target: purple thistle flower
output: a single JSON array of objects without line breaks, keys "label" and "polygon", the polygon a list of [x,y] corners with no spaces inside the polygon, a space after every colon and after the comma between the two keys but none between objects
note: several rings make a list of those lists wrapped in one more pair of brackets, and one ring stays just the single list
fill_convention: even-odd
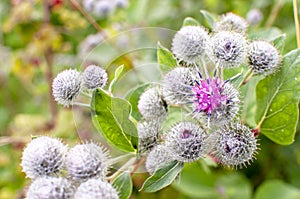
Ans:
[{"label": "purple thistle flower", "polygon": [[239,94],[237,90],[227,81],[223,81],[216,77],[205,79],[198,80],[192,88],[192,90],[194,97],[193,105],[194,109],[194,112],[198,113],[202,113],[208,117],[209,121],[212,120],[214,124],[222,124],[229,121],[234,118],[237,113],[239,109]]},{"label": "purple thistle flower", "polygon": [[210,78],[206,80],[200,80],[200,82],[196,81],[196,83],[192,90],[194,93],[196,98],[195,102],[197,103],[196,111],[199,112],[204,112],[208,115],[211,115],[212,111],[214,110],[222,104],[226,103],[227,99],[227,96],[223,94],[223,87],[224,83],[218,78]]}]

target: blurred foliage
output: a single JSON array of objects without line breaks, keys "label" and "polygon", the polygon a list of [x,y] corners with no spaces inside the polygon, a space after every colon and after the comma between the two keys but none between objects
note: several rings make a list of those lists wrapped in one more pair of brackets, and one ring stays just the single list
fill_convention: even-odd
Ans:
[{"label": "blurred foliage", "polygon": [[[0,23],[1,27],[0,38],[0,136],[0,198],[6,199],[13,198],[21,198],[28,183],[19,165],[22,149],[29,140],[31,135],[49,134],[65,138],[70,146],[82,138],[91,138],[100,139],[91,126],[90,115],[79,108],[71,110],[60,108],[57,114],[49,109],[50,97],[48,93],[51,83],[47,77],[49,73],[47,58],[52,58],[51,69],[54,74],[65,68],[72,67],[81,68],[92,62],[96,62],[101,65],[112,65],[108,69],[111,81],[115,67],[122,63],[127,71],[142,63],[149,63],[149,60],[155,61],[156,49],[137,53],[132,52],[111,60],[107,59],[106,52],[109,58],[115,52],[106,50],[102,55],[100,50],[95,49],[87,60],[87,53],[83,57],[78,54],[82,48],[82,41],[92,34],[96,34],[97,30],[89,20],[79,12],[71,1],[47,0],[0,0]],[[261,149],[256,161],[248,168],[237,171],[219,167],[215,168],[204,167],[201,163],[186,165],[181,176],[181,182],[156,193],[137,192],[148,175],[135,173],[133,180],[134,189],[132,198],[178,198],[182,199],[195,198],[254,198],[258,199],[267,198],[300,198],[300,137],[297,133],[293,145],[281,146],[275,144],[264,137],[260,136]],[[97,19],[97,23],[104,29],[106,34],[111,36],[133,28],[146,27],[160,27],[178,31],[186,17],[192,17],[203,23],[205,22],[199,10],[206,10],[213,13],[220,14],[230,11],[245,17],[248,11],[254,8],[260,9],[263,14],[263,21],[252,28],[256,31],[261,30],[266,26],[275,26],[287,35],[283,54],[297,47],[296,42],[292,0],[257,0],[251,1],[229,0],[131,0],[127,8],[118,10],[108,17],[103,19]],[[146,72],[137,70],[128,79],[132,78],[131,82],[118,89],[123,94],[136,84],[158,79],[157,70],[153,68]],[[113,40],[117,52],[126,52],[127,46],[135,42],[141,43],[145,46],[143,37],[133,38],[125,34],[125,38],[119,37]],[[170,36],[163,41],[165,46],[170,47]],[[49,122],[54,115],[56,123],[54,127]],[[156,47],[157,38],[153,37],[153,41]],[[50,17],[44,12],[48,9]],[[127,49],[135,49],[131,46]]]}]

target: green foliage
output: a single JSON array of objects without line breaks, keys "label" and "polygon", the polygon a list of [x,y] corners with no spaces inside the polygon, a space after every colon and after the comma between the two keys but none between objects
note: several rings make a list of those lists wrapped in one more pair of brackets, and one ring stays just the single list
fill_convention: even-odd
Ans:
[{"label": "green foliage", "polygon": [[200,10],[200,12],[204,18],[208,28],[211,29],[212,29],[216,20],[216,17],[211,13],[205,10]]},{"label": "green foliage", "polygon": [[260,129],[261,133],[265,135],[276,143],[285,145],[293,143],[298,121],[298,106],[300,94],[300,83],[299,85],[300,77],[300,50],[298,49],[286,54],[283,58],[282,68],[277,73],[262,80],[258,84],[256,88],[256,98],[257,104],[256,121]]},{"label": "green foliage", "polygon": [[168,115],[165,121],[164,121],[162,129],[167,130],[169,130],[170,126],[172,126],[178,122],[182,121],[184,118],[184,114],[183,114],[184,112],[182,108],[178,107],[169,107],[168,114]]},{"label": "green foliage", "polygon": [[281,198],[288,199],[296,199],[300,198],[300,189],[298,189],[283,182],[278,180],[269,180],[265,182],[258,188],[258,189],[255,195],[254,199],[265,199],[269,198],[276,199],[283,199]]},{"label": "green foliage", "polygon": [[133,186],[130,174],[131,173],[126,171],[122,173],[119,176],[113,180],[112,185],[115,187],[119,194],[120,199],[126,199],[130,198],[131,194],[132,194],[132,190]]},{"label": "green foliage", "polygon": [[123,99],[119,98],[112,97],[102,89],[98,89],[94,91],[92,100],[91,104],[93,115],[92,115],[95,126],[100,133],[106,138],[108,142],[122,151],[135,152],[138,144],[137,137],[137,132],[136,127],[133,122],[129,119],[131,112],[131,106],[129,102]]},{"label": "green foliage", "polygon": [[157,49],[157,60],[161,70],[164,73],[166,73],[172,69],[177,66],[177,63],[173,55],[168,49],[164,47],[158,42]]},{"label": "green foliage", "polygon": [[279,51],[280,52],[282,53],[284,48],[286,38],[286,34],[282,34],[277,37],[273,38],[274,39],[270,42],[273,42],[274,45]]},{"label": "green foliage", "polygon": [[125,99],[129,101],[132,107],[132,117],[134,117],[138,122],[142,117],[138,109],[138,102],[141,94],[148,88],[150,84],[148,83],[138,86],[128,93],[125,97]]},{"label": "green foliage", "polygon": [[[137,43],[148,44],[144,36],[129,35],[123,42],[115,41],[111,42],[107,40],[89,56],[82,58],[78,56],[79,44],[89,35],[99,32],[92,23],[69,2],[50,1],[14,1],[4,0],[0,2],[1,34],[0,58],[6,62],[0,68],[0,129],[1,135],[0,166],[1,170],[0,199],[19,198],[24,186],[28,186],[19,164],[22,149],[31,138],[31,134],[35,136],[40,134],[59,135],[70,145],[79,142],[76,128],[88,138],[94,139],[93,128],[87,125],[90,118],[88,110],[82,110],[75,106],[71,109],[59,109],[56,117],[57,123],[49,121],[56,109],[50,100],[51,80],[47,80],[49,74],[46,56],[50,52],[51,71],[55,74],[65,68],[83,66],[93,63],[106,67],[110,78],[114,76],[106,91],[97,89],[93,94],[92,103],[92,119],[95,127],[108,142],[113,155],[120,153],[114,149],[128,152],[137,152],[137,137],[136,122],[142,118],[137,106],[140,95],[150,84],[139,85],[130,91],[124,99],[114,97],[111,93],[117,96],[119,90],[126,90],[132,82],[125,86],[116,82],[130,69],[136,70],[141,64],[158,63],[163,75],[178,65],[170,50],[158,43],[156,52],[152,42],[157,40],[149,28],[144,33],[152,39],[151,53],[144,49],[142,54],[136,53]],[[259,139],[261,151],[257,156],[258,160],[249,167],[238,172],[216,167],[216,161],[207,156],[212,163],[202,160],[194,164],[187,164],[173,163],[159,170],[145,182],[141,192],[136,191],[144,180],[146,174],[135,174],[131,177],[128,172],[123,172],[112,182],[120,194],[120,198],[178,198],[182,199],[201,198],[250,198],[253,194],[255,199],[270,198],[274,199],[281,198],[293,199],[300,198],[299,185],[300,179],[299,166],[300,152],[299,137],[296,133],[298,120],[299,80],[299,49],[286,54],[282,59],[282,69],[270,77],[254,76],[245,84],[244,79],[248,70],[245,66],[224,71],[224,79],[236,76],[231,82],[237,89],[242,83],[240,90],[241,102],[240,115],[242,122],[252,128],[260,127],[261,133],[267,137],[260,135]],[[122,35],[122,31],[134,28],[140,29],[146,26],[168,28],[176,31],[183,25],[204,25],[211,30],[219,14],[231,11],[244,17],[251,8],[259,8],[265,17],[261,23],[250,27],[248,33],[248,40],[268,40],[283,54],[297,47],[292,13],[293,9],[291,1],[249,1],[192,0],[188,1],[172,0],[139,0],[130,2],[126,9],[117,9],[115,13],[104,19],[94,19],[109,38],[115,35]],[[179,107],[169,107],[168,118],[163,122],[162,131],[166,131],[171,125],[183,119],[187,111]],[[46,21],[43,2],[48,2],[50,22]],[[170,46],[171,38],[159,33],[165,46]],[[149,79],[159,79],[160,75],[153,73],[145,73]],[[172,183],[177,176],[180,183],[173,183],[169,188],[164,188]],[[4,56],[3,47],[9,50],[8,56]],[[141,74],[137,79],[141,83],[145,82]],[[126,49],[135,49],[127,53]],[[275,21],[268,25],[270,19]],[[157,193],[143,193],[143,191],[153,192]],[[58,5],[49,5],[54,2]],[[54,108],[49,112],[49,107]]]},{"label": "green foliage", "polygon": [[109,92],[112,92],[114,89],[115,85],[117,81],[120,77],[121,73],[123,72],[124,66],[125,65],[123,65],[119,66],[115,71],[115,73],[114,77],[109,86]]},{"label": "green foliage", "polygon": [[257,108],[256,97],[256,88],[257,84],[262,78],[263,77],[255,76],[245,85],[241,87],[240,91],[242,98],[243,103],[241,104],[241,108],[243,111],[241,115],[241,120],[245,122],[248,125],[253,128],[257,127],[256,126],[255,116]]},{"label": "green foliage", "polygon": [[140,191],[149,192],[155,192],[171,184],[174,180],[179,174],[184,166],[182,162],[175,161],[171,161],[173,162],[168,163],[157,170],[156,170],[154,174],[147,179],[146,180],[143,185]]},{"label": "green foliage", "polygon": [[181,173],[180,182],[174,184],[175,188],[179,190],[188,196],[194,198],[214,198],[218,199],[227,198],[237,199],[241,198],[250,199],[251,197],[251,186],[248,180],[242,175],[238,173],[234,172],[225,173],[220,175],[212,171],[206,171],[200,166],[194,163],[190,165],[185,166],[185,167]]},{"label": "green foliage", "polygon": [[180,182],[176,183],[174,183],[174,187],[181,192],[190,197],[195,198],[214,198],[218,196],[218,195],[214,186],[217,176],[211,172],[205,172],[201,166],[196,164],[189,164],[191,165],[186,165],[182,171],[180,177]]},{"label": "green foliage", "polygon": [[183,22],[183,26],[199,26],[200,25],[198,21],[193,18],[189,17],[188,17],[186,18],[185,18]]}]

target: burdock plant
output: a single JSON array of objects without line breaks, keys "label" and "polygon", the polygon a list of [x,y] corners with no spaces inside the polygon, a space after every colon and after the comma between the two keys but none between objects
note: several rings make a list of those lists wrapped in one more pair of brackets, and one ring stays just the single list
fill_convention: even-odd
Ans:
[{"label": "burdock plant", "polygon": [[[298,105],[300,94],[300,49],[294,50],[281,56],[285,35],[279,35],[274,38],[255,38],[247,33],[252,31],[244,18],[232,13],[224,14],[216,20],[212,14],[202,11],[209,25],[205,27],[193,18],[185,19],[183,25],[173,36],[170,50],[159,44],[157,50],[158,63],[162,75],[161,82],[144,84],[132,89],[126,96],[121,95],[114,90],[120,77],[124,74],[124,65],[117,68],[114,75],[95,65],[90,65],[83,71],[68,69],[58,74],[52,84],[53,97],[58,104],[68,107],[73,105],[86,107],[90,111],[94,126],[106,141],[105,148],[92,141],[76,145],[67,152],[66,146],[58,139],[42,136],[35,139],[24,149],[21,166],[28,177],[36,180],[32,184],[27,194],[27,198],[130,198],[132,188],[132,175],[137,171],[147,171],[150,175],[143,184],[139,191],[155,192],[169,185],[176,179],[180,180],[180,174],[186,163],[199,165],[207,171],[213,173],[210,167],[219,165],[229,168],[242,168],[250,165],[258,154],[258,137],[263,135],[276,143],[286,145],[293,142],[298,119]],[[84,1],[85,8],[93,11],[109,5],[103,1],[101,6],[94,1]],[[210,183],[218,188],[218,196],[231,197],[224,194],[223,187],[219,188],[218,182]],[[76,102],[80,95],[86,95],[90,101],[86,104]],[[118,6],[122,7],[124,2],[118,0]],[[126,154],[119,155],[121,151]]]}]

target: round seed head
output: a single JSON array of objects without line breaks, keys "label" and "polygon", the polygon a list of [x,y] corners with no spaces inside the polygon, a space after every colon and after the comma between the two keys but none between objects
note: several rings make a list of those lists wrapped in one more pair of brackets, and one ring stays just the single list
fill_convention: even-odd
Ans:
[{"label": "round seed head", "polygon": [[214,24],[214,28],[212,29],[216,32],[225,31],[231,31],[239,33],[244,34],[247,30],[248,25],[246,20],[239,16],[235,14],[231,13],[226,13],[226,14],[221,16],[219,20]]},{"label": "round seed head", "polygon": [[83,77],[84,83],[87,88],[92,90],[100,87],[103,88],[106,84],[108,79],[108,75],[107,75],[106,71],[98,66],[94,65],[90,65],[84,70]]},{"label": "round seed head", "polygon": [[83,7],[86,11],[91,12],[93,9],[93,5],[94,7],[95,0],[83,0],[82,3]]},{"label": "round seed head", "polygon": [[247,163],[253,159],[257,149],[257,141],[253,133],[248,127],[243,125],[239,123],[232,123],[225,125],[219,129],[216,133],[218,137],[215,147],[215,149],[213,153],[220,163],[230,167],[246,166],[246,162]]},{"label": "round seed head", "polygon": [[115,7],[118,8],[124,8],[128,7],[129,3],[129,1],[127,0],[115,0]]},{"label": "round seed head", "polygon": [[96,17],[103,18],[107,17],[111,13],[113,12],[114,6],[109,0],[103,0],[99,1],[96,1],[94,5],[94,8],[93,13]]},{"label": "round seed head", "polygon": [[209,37],[207,32],[203,27],[197,26],[184,26],[176,33],[173,39],[172,44],[172,51],[175,56],[181,61],[182,60],[189,63],[198,61],[199,59],[203,57],[209,41]]},{"label": "round seed head", "polygon": [[26,174],[26,176],[33,179],[42,176],[47,176],[55,174],[59,172],[63,168],[65,161],[67,152],[67,148],[61,141],[57,139],[44,136],[42,136],[32,140],[26,147],[23,152],[21,165],[23,170]]},{"label": "round seed head", "polygon": [[187,103],[190,99],[190,95],[192,94],[191,90],[191,86],[195,85],[194,84],[194,77],[193,72],[191,68],[177,67],[176,68],[169,72],[164,76],[163,83],[163,92],[164,98],[169,104],[173,104],[178,105]]},{"label": "round seed head", "polygon": [[103,179],[105,178],[108,172],[108,167],[111,165],[108,165],[108,153],[100,146],[94,143],[88,143],[84,144],[79,144],[73,147],[69,152],[67,157],[66,166],[68,173],[72,180],[81,182],[91,178],[97,177]]},{"label": "round seed head", "polygon": [[90,51],[98,45],[104,41],[103,33],[96,33],[98,34],[93,34],[89,35],[79,44],[78,49],[78,54],[82,59],[86,59],[85,58]]},{"label": "round seed head", "polygon": [[275,72],[279,69],[280,60],[280,56],[276,48],[271,44],[265,41],[252,41],[249,46],[248,61],[253,70],[255,74],[260,74],[269,75]]},{"label": "round seed head", "polygon": [[159,87],[155,86],[157,87],[152,87],[146,90],[140,97],[138,104],[138,108],[140,112],[145,119],[150,120],[154,118],[156,118],[160,121],[161,121],[166,117],[167,113],[167,105],[164,99],[163,98]]},{"label": "round seed head", "polygon": [[261,22],[263,18],[263,16],[262,12],[258,9],[254,9],[250,10],[247,14],[247,20],[249,24],[253,25],[257,24]]},{"label": "round seed head", "polygon": [[212,60],[218,65],[223,68],[231,68],[240,66],[240,65],[246,61],[247,55],[247,43],[243,35],[238,33],[225,31],[221,31],[213,35],[211,41],[212,39],[211,45],[209,51],[209,55]]},{"label": "round seed head", "polygon": [[73,196],[74,192],[74,188],[70,182],[66,179],[59,177],[40,177],[33,181],[28,190],[26,199],[71,199]]},{"label": "round seed head", "polygon": [[205,142],[206,138],[208,137],[206,132],[199,126],[191,122],[181,122],[176,125],[167,133],[165,143],[168,148],[169,148],[170,152],[174,157],[176,160],[184,162],[191,162],[195,161],[204,156],[208,152],[207,149],[208,147]]},{"label": "round seed head", "polygon": [[141,120],[137,125],[138,134],[139,142],[139,150],[141,154],[150,150],[156,145],[157,145],[159,132],[161,128],[161,126],[160,121],[154,119],[149,121],[147,120]]},{"label": "round seed head", "polygon": [[73,100],[78,96],[81,90],[82,86],[82,78],[80,73],[75,70],[71,69],[59,73],[53,81],[52,86],[52,90],[54,98],[57,103],[67,107],[72,104]]},{"label": "round seed head", "polygon": [[145,166],[148,173],[152,175],[155,171],[159,169],[162,165],[166,164],[174,160],[174,159],[169,150],[169,148],[164,145],[158,145],[154,147],[148,155],[146,161]]},{"label": "round seed head", "polygon": [[230,121],[235,117],[239,110],[239,93],[230,83],[226,83],[217,78],[210,78],[207,80],[202,79],[202,80],[196,82],[192,90],[194,94],[194,98],[192,106],[194,107],[196,113],[201,117],[206,116],[210,120],[213,125],[220,125]]},{"label": "round seed head", "polygon": [[99,179],[90,179],[87,181],[82,183],[77,189],[74,196],[74,199],[119,199],[118,193],[117,192],[113,186],[107,182],[105,182]]}]

